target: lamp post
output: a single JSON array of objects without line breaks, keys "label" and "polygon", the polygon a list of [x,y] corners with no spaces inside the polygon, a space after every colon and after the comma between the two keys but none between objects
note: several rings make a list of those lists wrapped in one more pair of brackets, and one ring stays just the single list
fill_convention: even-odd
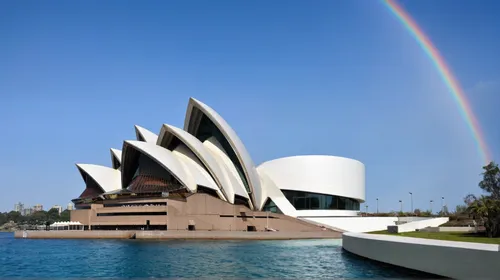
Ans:
[{"label": "lamp post", "polygon": [[430,200],[430,212],[432,216],[432,210],[433,206],[432,208],[433,204],[433,200]]},{"label": "lamp post", "polygon": [[368,215],[368,205],[365,205],[365,214]]},{"label": "lamp post", "polygon": [[443,195],[441,202],[442,202],[441,205],[441,215],[445,214],[444,213],[444,197]]},{"label": "lamp post", "polygon": [[376,198],[376,211],[378,215],[379,211],[379,203],[378,205],[379,200],[380,199]]},{"label": "lamp post", "polygon": [[403,210],[403,201],[401,200],[399,200],[400,206],[400,211],[402,214]]},{"label": "lamp post", "polygon": [[413,203],[412,192],[409,192],[411,203],[411,212],[413,215]]}]

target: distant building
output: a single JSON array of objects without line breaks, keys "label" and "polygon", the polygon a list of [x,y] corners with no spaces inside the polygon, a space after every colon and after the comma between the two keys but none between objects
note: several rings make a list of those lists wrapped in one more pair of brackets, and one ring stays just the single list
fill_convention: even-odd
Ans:
[{"label": "distant building", "polygon": [[67,208],[67,210],[72,211],[70,210],[74,210],[74,206],[73,203],[68,203]]},{"label": "distant building", "polygon": [[59,205],[55,205],[50,209],[57,209],[59,214],[61,214],[61,213],[63,209],[62,210],[62,206]]},{"label": "distant building", "polygon": [[22,214],[24,208],[24,204],[20,202],[14,205],[14,211],[18,212]]},{"label": "distant building", "polygon": [[27,216],[32,214],[33,213],[33,209],[31,208],[24,208],[21,213],[23,216]]},{"label": "distant building", "polygon": [[32,211],[33,209],[33,212],[43,211],[43,205],[39,204],[35,204],[37,205],[33,206]]}]

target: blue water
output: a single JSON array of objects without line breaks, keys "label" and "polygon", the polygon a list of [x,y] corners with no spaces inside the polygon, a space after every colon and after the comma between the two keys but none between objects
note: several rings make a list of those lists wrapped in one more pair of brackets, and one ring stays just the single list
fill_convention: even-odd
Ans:
[{"label": "blue water", "polygon": [[13,233],[0,233],[0,277],[75,278],[103,277],[110,278],[150,278],[235,279],[268,278],[291,279],[374,278],[429,278],[429,275],[377,263],[354,256],[342,250],[339,240],[271,241],[150,241],[128,240],[52,240],[14,239]]}]

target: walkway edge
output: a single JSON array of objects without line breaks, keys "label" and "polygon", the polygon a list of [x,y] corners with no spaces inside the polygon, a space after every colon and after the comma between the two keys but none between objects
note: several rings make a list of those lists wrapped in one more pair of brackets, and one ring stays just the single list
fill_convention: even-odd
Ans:
[{"label": "walkway edge", "polygon": [[394,236],[374,234],[358,233],[344,233],[342,237],[342,245],[344,249],[354,254],[370,259],[398,266],[433,274],[456,279],[497,279],[499,271],[498,266],[500,262],[500,245],[449,241]]},{"label": "walkway edge", "polygon": [[281,240],[304,239],[341,239],[341,233],[330,231],[298,232],[256,232],[234,231],[186,231],[182,230],[178,231],[115,231],[99,231],[95,230],[93,231],[16,231],[14,234],[15,238],[40,239],[128,239],[135,237],[134,239],[174,240],[183,240],[187,239],[200,240]]}]

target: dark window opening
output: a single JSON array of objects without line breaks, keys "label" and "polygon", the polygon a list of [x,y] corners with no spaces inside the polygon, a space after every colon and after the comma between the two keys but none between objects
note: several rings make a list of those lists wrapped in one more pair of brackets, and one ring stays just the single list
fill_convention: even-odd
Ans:
[{"label": "dark window opening", "polygon": [[[92,230],[167,230],[167,225],[149,225],[146,229],[146,225],[92,225]],[[88,231],[88,226],[85,226],[84,229]]]},{"label": "dark window opening", "polygon": [[248,225],[247,227],[247,231],[252,232],[253,232],[257,231],[255,226],[251,225]]},{"label": "dark window opening", "polygon": [[142,142],[146,142],[145,139],[140,132],[136,129],[136,136],[137,140]]},{"label": "dark window opening", "polygon": [[[174,176],[168,172],[165,168],[149,157],[141,153],[138,153],[133,160],[132,168],[135,168],[134,174],[128,183],[127,188],[130,192],[137,193],[152,193],[173,192],[184,188]],[[126,180],[130,178],[125,178]]]},{"label": "dark window opening", "polygon": [[214,197],[219,198],[219,196],[215,190],[199,185],[198,185],[197,189],[197,193],[204,193]]},{"label": "dark window opening", "polygon": [[189,226],[188,224],[188,230],[190,231],[194,231],[195,229],[195,225],[190,224]]},{"label": "dark window opening", "polygon": [[249,208],[250,208],[249,204],[248,199],[238,195],[235,195],[234,200],[234,204],[237,205],[243,205]]},{"label": "dark window opening", "polygon": [[270,198],[269,197],[265,204],[262,211],[275,213],[282,214],[283,214],[282,212]]},{"label": "dark window opening", "polygon": [[120,161],[114,156],[113,157],[113,164],[112,164],[114,169],[119,169],[121,165]]},{"label": "dark window opening", "polygon": [[101,188],[95,180],[90,176],[89,177],[86,173],[82,173],[84,174],[84,180],[86,184],[86,188],[85,189],[79,197],[80,198],[89,198],[96,197],[103,193],[103,192]]},{"label": "dark window opening", "polygon": [[151,201],[153,202],[149,202],[131,203],[106,203],[105,202],[104,207],[139,207],[158,206],[167,206],[167,202],[157,202]]},{"label": "dark window opening", "polygon": [[335,210],[354,210],[359,211],[360,207],[360,203],[356,200],[351,198],[323,194],[289,190],[281,190],[285,196],[294,207],[298,210],[330,209]]},{"label": "dark window opening", "polygon": [[181,144],[181,142],[178,138],[174,136],[173,139],[172,139],[167,147],[168,150],[173,151],[176,147],[177,149],[177,146]]},{"label": "dark window opening", "polygon": [[226,138],[223,134],[211,120],[204,114],[195,108],[192,110],[197,110],[196,114],[202,114],[200,122],[198,127],[194,134],[198,139],[202,142],[213,136],[220,143],[226,154],[235,166],[239,175],[242,180],[245,187],[248,193],[250,193],[250,189],[242,166],[235,152]]},{"label": "dark window opening", "polygon": [[100,216],[156,216],[167,215],[167,212],[118,212],[114,213],[97,213],[98,218]]}]

